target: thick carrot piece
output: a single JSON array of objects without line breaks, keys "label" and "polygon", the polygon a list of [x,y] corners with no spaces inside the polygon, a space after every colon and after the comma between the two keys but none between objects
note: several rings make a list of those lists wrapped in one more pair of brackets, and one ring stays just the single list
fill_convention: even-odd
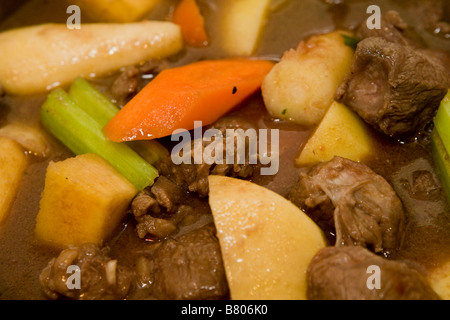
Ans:
[{"label": "thick carrot piece", "polygon": [[117,142],[139,140],[148,140],[168,136],[178,129],[193,130],[195,121],[202,121],[203,126],[211,124],[235,107],[247,98],[259,90],[264,78],[273,67],[273,63],[268,61],[244,59],[227,59],[225,60],[209,60],[197,62],[180,67],[164,70],[135,96],[104,128],[104,132],[109,139]]},{"label": "thick carrot piece", "polygon": [[188,45],[199,47],[207,45],[209,40],[205,29],[205,25],[204,18],[201,13],[199,8],[195,0],[182,0],[176,7],[173,14],[172,21],[173,22],[181,27],[182,33],[185,40]]}]

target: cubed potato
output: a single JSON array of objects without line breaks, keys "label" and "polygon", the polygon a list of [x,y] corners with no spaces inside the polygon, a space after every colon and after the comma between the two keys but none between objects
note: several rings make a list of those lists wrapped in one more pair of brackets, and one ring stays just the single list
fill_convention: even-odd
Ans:
[{"label": "cubed potato", "polygon": [[40,203],[40,209],[36,219],[35,233],[38,239],[62,247],[72,244],[77,245],[84,243],[96,243],[100,245],[109,238],[124,217],[131,200],[137,194],[137,189],[102,158],[94,154],[87,154],[57,162],[51,162],[47,170],[44,189]]},{"label": "cubed potato", "polygon": [[68,2],[79,6],[83,13],[93,21],[100,22],[133,22],[143,18],[162,0],[73,0]]},{"label": "cubed potato", "polygon": [[231,298],[237,300],[289,300],[306,299],[306,270],[311,260],[318,250],[324,247],[326,243],[322,231],[309,217],[293,204],[281,196],[270,190],[245,180],[219,176],[209,176],[209,201],[213,216],[222,253],[227,278],[230,290]]},{"label": "cubed potato", "polygon": [[177,53],[183,46],[183,40],[180,27],[170,22],[158,21],[142,21],[131,23],[84,23],[79,30],[69,30],[65,24],[45,24],[21,28],[0,32],[0,82],[7,93],[19,95],[32,94],[46,91],[55,87],[67,85],[78,77],[100,76],[119,69],[124,66],[133,65],[152,59],[160,59]]},{"label": "cubed potato", "polygon": [[296,50],[292,49],[286,52],[280,61],[266,77],[262,85],[262,92],[266,108],[273,117],[294,122],[308,127],[318,125],[333,101],[336,90],[343,80],[350,69],[354,53],[351,47],[345,44],[344,36],[352,36],[346,31],[336,31],[328,34],[314,36],[306,41],[302,41]]},{"label": "cubed potato", "polygon": [[301,166],[310,165],[320,162],[332,160],[334,156],[338,156],[352,160],[357,162],[362,160],[374,152],[374,138],[370,129],[364,121],[356,114],[343,104],[337,102],[333,102],[330,108],[314,133],[304,147],[296,161],[297,165]]},{"label": "cubed potato", "polygon": [[446,300],[450,300],[450,260],[449,260],[433,270],[432,270],[428,276],[429,283],[434,290],[440,297],[441,299]]},{"label": "cubed potato", "polygon": [[25,152],[19,144],[13,140],[6,137],[0,137],[0,195],[1,193],[0,202],[0,225],[4,222],[8,215],[18,190],[21,181],[28,164],[27,158]]},{"label": "cubed potato", "polygon": [[222,29],[222,47],[227,54],[234,56],[247,56],[251,55],[255,52],[265,25],[267,15],[269,10],[270,0],[228,0],[223,2],[224,6],[222,13],[223,17]]}]

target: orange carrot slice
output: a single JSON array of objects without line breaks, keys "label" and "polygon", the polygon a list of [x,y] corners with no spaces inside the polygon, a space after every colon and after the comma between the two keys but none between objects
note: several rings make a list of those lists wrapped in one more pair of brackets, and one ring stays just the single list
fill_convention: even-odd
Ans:
[{"label": "orange carrot slice", "polygon": [[199,8],[195,0],[182,0],[176,7],[173,14],[172,21],[180,26],[182,31],[183,36],[187,44],[193,46],[199,47],[207,45],[209,40],[205,29],[205,25],[204,18],[201,13]]},{"label": "orange carrot slice", "polygon": [[109,139],[116,142],[138,140],[148,140],[168,136],[178,129],[194,130],[194,121],[201,121],[204,126],[214,122],[247,98],[259,90],[263,80],[273,66],[272,62],[259,60],[239,59],[227,59],[225,60],[209,60],[197,62],[180,67],[164,70],[159,74],[113,117],[105,127],[104,132]]}]

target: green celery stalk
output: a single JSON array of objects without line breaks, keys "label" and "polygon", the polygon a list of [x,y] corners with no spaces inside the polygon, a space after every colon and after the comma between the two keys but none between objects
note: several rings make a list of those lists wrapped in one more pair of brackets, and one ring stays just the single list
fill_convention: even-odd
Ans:
[{"label": "green celery stalk", "polygon": [[88,153],[96,153],[106,160],[140,190],[152,184],[154,180],[158,175],[158,171],[141,157],[126,144],[117,143],[107,140],[102,131],[102,126],[87,113],[79,107],[71,97],[62,88],[57,88],[49,94],[41,109],[41,120],[43,124],[47,129],[73,152],[78,155]]},{"label": "green celery stalk", "polygon": [[[69,90],[69,95],[77,104],[77,105],[99,123],[102,128],[121,110],[103,94],[83,78],[77,78],[72,84]],[[150,164],[156,164],[168,156],[169,153],[167,149],[156,140],[150,140],[146,141],[139,141],[127,142],[127,144]]]},{"label": "green celery stalk", "polygon": [[446,150],[442,140],[437,131],[433,129],[431,142],[433,158],[435,163],[437,167],[437,172],[448,200],[450,201],[450,158],[448,153]]},{"label": "green celery stalk", "polygon": [[77,104],[77,105],[99,123],[102,128],[119,112],[119,108],[114,104],[104,95],[83,78],[77,78],[71,85],[68,92],[70,96]]},{"label": "green celery stalk", "polygon": [[444,98],[441,103],[437,113],[434,119],[434,124],[439,136],[442,140],[444,146],[447,153],[450,153],[450,89],[448,93]]}]

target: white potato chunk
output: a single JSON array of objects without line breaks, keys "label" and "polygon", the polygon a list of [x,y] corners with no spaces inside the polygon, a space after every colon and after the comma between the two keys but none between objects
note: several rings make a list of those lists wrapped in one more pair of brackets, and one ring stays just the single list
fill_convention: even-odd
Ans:
[{"label": "white potato chunk", "polygon": [[313,256],[326,245],[323,233],[317,225],[303,212],[293,204],[273,191],[245,180],[219,176],[209,176],[209,201],[217,230],[217,234],[221,248],[227,278],[230,290],[231,298],[237,300],[256,300],[260,299],[273,300],[291,300],[306,299],[306,270]]},{"label": "white potato chunk", "polygon": [[235,56],[247,56],[253,54],[256,49],[264,27],[267,14],[270,7],[270,0],[228,0],[224,2],[223,15],[223,24],[221,29],[223,33],[223,41],[222,48],[229,54]]},{"label": "white potato chunk", "polygon": [[143,21],[134,23],[114,24],[101,23],[95,24],[81,24],[81,29],[68,29],[65,24],[46,24],[10,30],[0,33],[0,81],[6,92],[19,95],[38,93],[59,85],[66,85],[79,76],[85,77],[103,75],[127,65],[134,65],[146,60],[163,58],[177,53],[183,47],[183,40],[179,26],[169,22]]},{"label": "white potato chunk", "polygon": [[335,31],[324,35],[318,35],[301,42],[296,50],[292,49],[286,52],[279,63],[275,66],[265,79],[262,86],[262,92],[266,108],[273,117],[285,120],[289,120],[304,126],[313,126],[319,123],[332,103],[337,89],[350,69],[354,53],[352,48],[345,44],[345,36],[352,36],[346,31]]}]

